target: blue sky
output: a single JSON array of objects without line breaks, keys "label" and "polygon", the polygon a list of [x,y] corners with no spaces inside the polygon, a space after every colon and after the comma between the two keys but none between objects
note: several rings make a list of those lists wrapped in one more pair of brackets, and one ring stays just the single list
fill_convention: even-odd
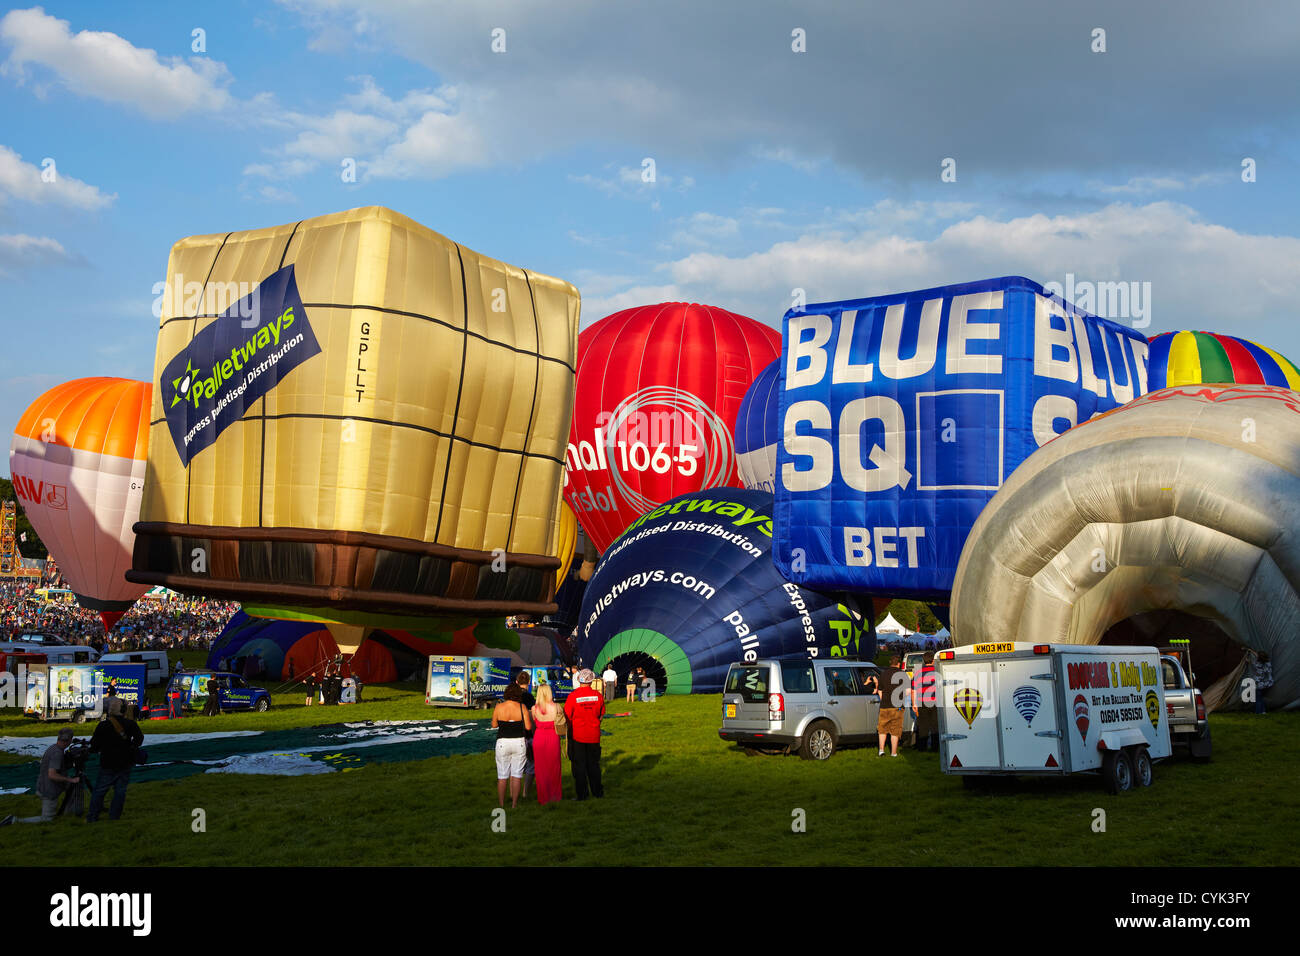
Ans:
[{"label": "blue sky", "polygon": [[[151,376],[156,328],[151,306],[173,242],[188,235],[268,226],[361,205],[386,204],[482,253],[575,282],[582,293],[584,326],[621,307],[673,299],[709,302],[776,325],[798,287],[815,301],[899,291],[1013,273],[1048,282],[1150,282],[1150,334],[1185,327],[1242,335],[1300,359],[1299,103],[1300,13],[1289,3],[1180,3],[1176,9],[1130,9],[1128,3],[828,4],[485,0],[473,3],[292,0],[278,3],[57,3],[8,9],[0,23],[0,420],[12,423],[46,387],[84,375]],[[941,181],[943,160],[955,160],[956,181]],[[355,161],[357,182],[342,181],[343,161]],[[1243,160],[1254,160],[1256,181],[1242,182]],[[641,181],[646,158],[655,160],[655,182]],[[58,173],[51,183],[40,176],[47,157]],[[194,52],[193,30],[203,29],[206,50]],[[504,53],[492,50],[496,30],[504,30]]]}]

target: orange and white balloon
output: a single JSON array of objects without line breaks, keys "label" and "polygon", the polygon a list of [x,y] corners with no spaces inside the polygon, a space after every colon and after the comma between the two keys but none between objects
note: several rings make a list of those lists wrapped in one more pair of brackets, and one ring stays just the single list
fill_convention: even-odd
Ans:
[{"label": "orange and white balloon", "polygon": [[105,377],[80,379],[54,387],[37,399],[20,418],[10,448],[10,469],[14,488],[33,526],[54,557],[80,605],[98,611],[108,630],[145,591],[147,586],[127,582],[123,574],[131,567],[135,536],[132,525],[138,520],[147,460],[151,384]]}]

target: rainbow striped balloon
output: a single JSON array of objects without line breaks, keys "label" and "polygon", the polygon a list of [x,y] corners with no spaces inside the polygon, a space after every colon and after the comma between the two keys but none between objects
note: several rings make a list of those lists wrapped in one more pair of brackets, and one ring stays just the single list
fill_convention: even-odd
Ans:
[{"label": "rainbow striped balloon", "polygon": [[1300,391],[1300,369],[1284,356],[1266,347],[1232,336],[1195,331],[1178,331],[1159,335],[1151,339],[1148,363],[1148,390],[1153,391],[1161,388],[1193,384],[1259,384],[1277,386]]}]

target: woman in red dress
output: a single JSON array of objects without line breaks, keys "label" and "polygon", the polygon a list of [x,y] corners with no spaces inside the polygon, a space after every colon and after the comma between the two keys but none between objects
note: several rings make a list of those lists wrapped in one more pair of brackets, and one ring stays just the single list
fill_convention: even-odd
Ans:
[{"label": "woman in red dress", "polygon": [[552,688],[548,684],[542,684],[538,691],[537,700],[532,712],[536,729],[533,741],[536,788],[538,800],[541,805],[561,801],[561,755],[560,738],[556,728],[556,719],[563,719],[563,712],[554,704]]}]

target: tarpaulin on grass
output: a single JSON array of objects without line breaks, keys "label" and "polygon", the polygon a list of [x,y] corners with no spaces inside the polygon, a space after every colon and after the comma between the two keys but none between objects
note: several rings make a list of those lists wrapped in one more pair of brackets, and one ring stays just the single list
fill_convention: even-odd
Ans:
[{"label": "tarpaulin on grass", "polygon": [[[464,755],[491,751],[497,735],[485,721],[373,721],[341,723],[277,731],[182,735],[149,735],[144,742],[150,762],[133,770],[132,782],[145,782],[182,777],[205,772],[250,773],[288,776],[353,770],[371,763],[403,762],[441,756]],[[0,767],[0,793],[24,793],[34,788],[37,763]],[[54,738],[5,738],[0,738],[0,751],[38,755],[54,742]],[[89,769],[93,778],[99,766],[93,757]]]}]

